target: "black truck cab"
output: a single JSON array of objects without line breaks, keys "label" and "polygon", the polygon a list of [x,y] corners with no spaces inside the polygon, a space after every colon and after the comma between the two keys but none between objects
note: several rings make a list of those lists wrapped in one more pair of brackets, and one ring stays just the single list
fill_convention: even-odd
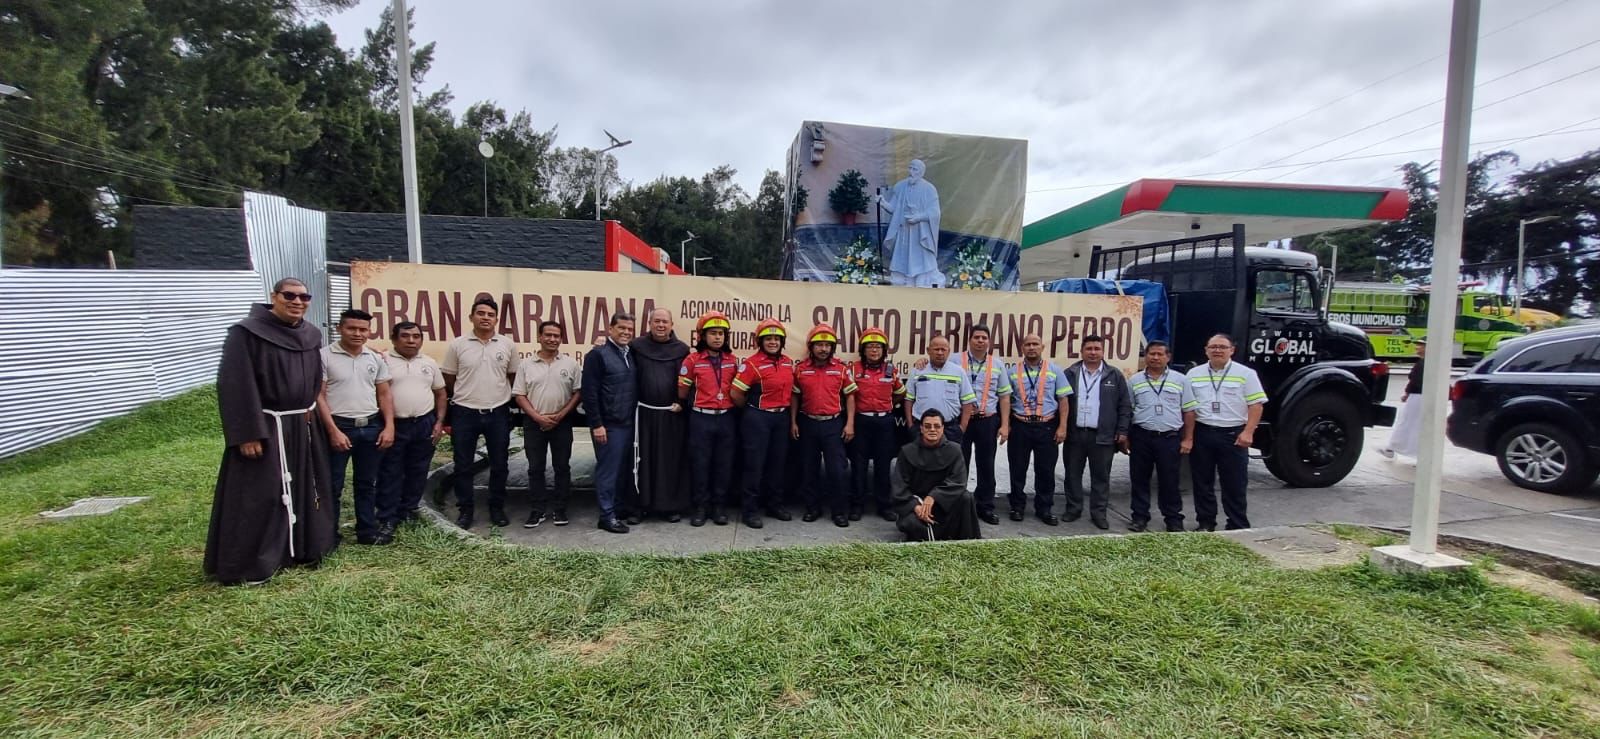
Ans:
[{"label": "black truck cab", "polygon": [[1141,279],[1162,283],[1167,290],[1174,365],[1186,369],[1205,361],[1204,346],[1210,336],[1223,332],[1236,341],[1235,359],[1256,370],[1269,397],[1254,443],[1272,474],[1293,486],[1322,487],[1339,482],[1354,468],[1362,452],[1365,426],[1391,426],[1395,409],[1382,403],[1387,391],[1388,365],[1374,359],[1369,340],[1359,329],[1327,319],[1322,279],[1314,254],[1261,247],[1234,248],[1245,242],[1242,225],[1233,232],[1153,244],[1093,249],[1090,274],[1107,279]]}]

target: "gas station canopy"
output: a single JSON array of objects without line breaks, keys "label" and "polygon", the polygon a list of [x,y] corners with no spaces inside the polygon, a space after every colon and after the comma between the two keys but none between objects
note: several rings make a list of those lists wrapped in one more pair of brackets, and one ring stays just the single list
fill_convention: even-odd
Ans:
[{"label": "gas station canopy", "polygon": [[1159,242],[1232,231],[1234,224],[1244,224],[1247,242],[1257,244],[1319,232],[1356,227],[1404,218],[1409,201],[1404,189],[1184,180],[1143,179],[1024,226],[1019,272],[1023,283],[1087,275],[1092,246],[1114,247]]}]

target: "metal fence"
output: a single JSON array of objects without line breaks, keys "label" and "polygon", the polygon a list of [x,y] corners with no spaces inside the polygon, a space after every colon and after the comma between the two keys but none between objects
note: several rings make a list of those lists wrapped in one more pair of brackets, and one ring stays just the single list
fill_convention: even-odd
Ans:
[{"label": "metal fence", "polygon": [[[326,213],[299,207],[282,197],[247,190],[244,195],[244,209],[246,239],[253,267],[260,275],[262,296],[279,279],[293,277],[303,281],[314,297],[306,312],[308,316],[330,315],[329,286],[326,250]],[[320,324],[324,340],[329,340],[334,322]]]},{"label": "metal fence", "polygon": [[0,270],[0,457],[9,456],[88,430],[100,421],[127,413],[143,405],[214,381],[226,328],[247,314],[250,304],[263,301],[262,278],[252,271],[48,270]]}]

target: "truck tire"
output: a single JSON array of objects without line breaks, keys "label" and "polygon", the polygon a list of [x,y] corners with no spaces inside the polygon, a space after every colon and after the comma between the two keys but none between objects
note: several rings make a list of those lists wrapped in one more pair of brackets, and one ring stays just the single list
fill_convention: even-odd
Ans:
[{"label": "truck tire", "polygon": [[1515,426],[1501,435],[1495,444],[1495,458],[1504,476],[1519,487],[1546,493],[1571,494],[1585,491],[1595,479],[1595,471],[1588,462],[1584,446],[1570,433],[1552,424],[1533,422]]},{"label": "truck tire", "polygon": [[1270,472],[1290,486],[1312,488],[1334,485],[1348,475],[1358,461],[1364,441],[1363,423],[1359,408],[1347,398],[1331,392],[1317,392],[1284,411],[1284,421],[1275,427],[1268,468]]}]

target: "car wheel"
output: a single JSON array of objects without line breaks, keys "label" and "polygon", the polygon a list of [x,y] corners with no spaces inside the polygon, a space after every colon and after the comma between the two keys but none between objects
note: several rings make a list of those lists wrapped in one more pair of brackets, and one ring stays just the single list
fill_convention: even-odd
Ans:
[{"label": "car wheel", "polygon": [[1275,428],[1270,453],[1272,461],[1269,471],[1290,486],[1312,488],[1327,487],[1340,481],[1353,469],[1361,454],[1364,436],[1360,410],[1348,398],[1329,392],[1319,392],[1296,403],[1284,413],[1285,421]]},{"label": "car wheel", "polygon": [[1556,426],[1544,423],[1527,423],[1512,428],[1500,436],[1495,448],[1495,457],[1504,476],[1519,487],[1547,493],[1576,493],[1587,489],[1596,477],[1585,457],[1584,447],[1571,434]]}]

